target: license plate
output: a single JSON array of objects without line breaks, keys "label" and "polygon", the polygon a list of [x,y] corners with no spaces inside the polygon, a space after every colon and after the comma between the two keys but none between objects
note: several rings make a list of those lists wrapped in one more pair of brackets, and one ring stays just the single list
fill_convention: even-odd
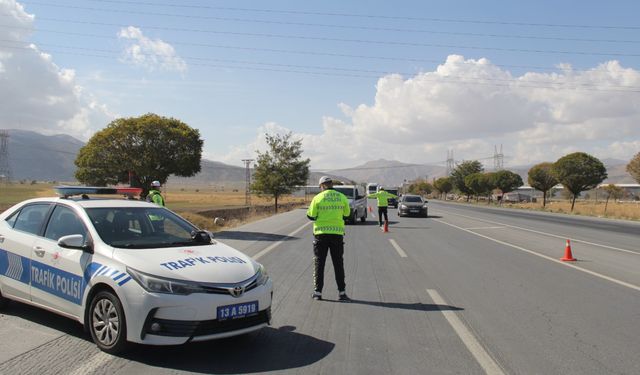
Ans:
[{"label": "license plate", "polygon": [[240,318],[256,314],[258,313],[258,300],[249,302],[231,305],[221,306],[217,308],[217,319],[220,320],[233,319]]},{"label": "license plate", "polygon": [[415,209],[411,209],[410,212],[415,213],[417,213],[421,210]]}]

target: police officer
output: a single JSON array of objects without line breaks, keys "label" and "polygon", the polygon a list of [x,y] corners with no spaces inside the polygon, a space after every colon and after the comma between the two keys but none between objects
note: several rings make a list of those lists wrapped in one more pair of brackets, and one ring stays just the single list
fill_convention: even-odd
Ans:
[{"label": "police officer", "polygon": [[377,193],[370,194],[366,197],[371,198],[377,198],[378,214],[378,218],[380,228],[383,224],[382,217],[384,214],[384,220],[388,223],[388,215],[387,211],[388,207],[388,198],[397,198],[397,196],[384,190],[384,188],[380,187]]},{"label": "police officer", "polygon": [[307,215],[310,220],[314,220],[313,230],[314,236],[313,248],[314,252],[314,291],[311,297],[315,300],[321,300],[324,281],[324,270],[328,252],[330,252],[335,274],[336,283],[338,288],[340,301],[350,301],[345,290],[345,276],[343,260],[344,246],[343,238],[344,234],[344,221],[350,216],[350,208],[348,200],[345,195],[333,189],[333,183],[331,178],[327,176],[322,176],[319,181],[321,192],[314,197],[307,211]]},{"label": "police officer", "polygon": [[156,204],[160,206],[165,206],[164,198],[161,194],[160,189],[161,185],[159,181],[156,180],[151,183],[151,188],[146,198],[147,202],[151,202]]}]

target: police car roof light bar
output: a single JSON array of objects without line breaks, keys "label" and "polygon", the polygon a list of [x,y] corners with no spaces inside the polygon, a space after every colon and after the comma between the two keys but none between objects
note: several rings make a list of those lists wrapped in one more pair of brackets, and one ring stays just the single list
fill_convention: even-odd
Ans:
[{"label": "police car roof light bar", "polygon": [[55,186],[54,189],[57,194],[66,198],[76,195],[84,195],[88,194],[101,195],[124,195],[130,198],[130,199],[137,195],[141,194],[143,188],[127,187],[101,187],[79,186]]}]

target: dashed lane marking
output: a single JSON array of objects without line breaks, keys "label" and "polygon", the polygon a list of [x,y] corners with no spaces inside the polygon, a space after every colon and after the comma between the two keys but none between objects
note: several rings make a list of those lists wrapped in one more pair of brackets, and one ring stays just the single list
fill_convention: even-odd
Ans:
[{"label": "dashed lane marking", "polygon": [[[491,356],[469,329],[457,315],[454,311],[443,310],[441,308],[440,311],[473,356],[482,368],[486,374],[495,375],[500,375],[505,374],[501,367],[498,364]],[[436,290],[430,289],[426,290],[436,305],[444,306],[449,305],[439,294]]]},{"label": "dashed lane marking", "polygon": [[389,239],[389,240],[391,244],[400,256],[401,257],[406,258],[407,256],[406,252],[404,252],[402,248],[398,245],[394,239]]},{"label": "dashed lane marking", "polygon": [[[255,260],[257,260],[270,252],[285,241],[281,240],[272,244],[252,257]],[[313,222],[309,221],[286,236],[289,237],[293,236],[299,232],[307,226]]]}]

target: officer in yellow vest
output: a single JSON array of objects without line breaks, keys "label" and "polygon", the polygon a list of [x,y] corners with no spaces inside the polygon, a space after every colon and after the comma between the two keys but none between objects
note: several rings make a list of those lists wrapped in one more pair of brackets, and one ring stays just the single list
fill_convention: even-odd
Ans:
[{"label": "officer in yellow vest", "polygon": [[330,252],[335,274],[336,281],[339,293],[339,301],[350,301],[346,293],[344,266],[343,262],[344,246],[343,238],[344,234],[344,220],[348,219],[350,212],[349,202],[345,195],[333,189],[333,183],[331,178],[327,176],[322,176],[319,181],[321,192],[314,197],[307,211],[308,218],[314,221],[313,229],[314,237],[313,247],[314,253],[314,291],[311,297],[315,300],[321,300],[324,281],[324,269],[328,252]]},{"label": "officer in yellow vest", "polygon": [[388,216],[387,212],[388,206],[388,198],[397,198],[397,196],[386,191],[385,191],[383,187],[380,187],[377,193],[370,194],[366,197],[371,198],[377,198],[378,214],[378,218],[380,228],[383,224],[382,217],[384,214],[384,220],[388,223]]}]

